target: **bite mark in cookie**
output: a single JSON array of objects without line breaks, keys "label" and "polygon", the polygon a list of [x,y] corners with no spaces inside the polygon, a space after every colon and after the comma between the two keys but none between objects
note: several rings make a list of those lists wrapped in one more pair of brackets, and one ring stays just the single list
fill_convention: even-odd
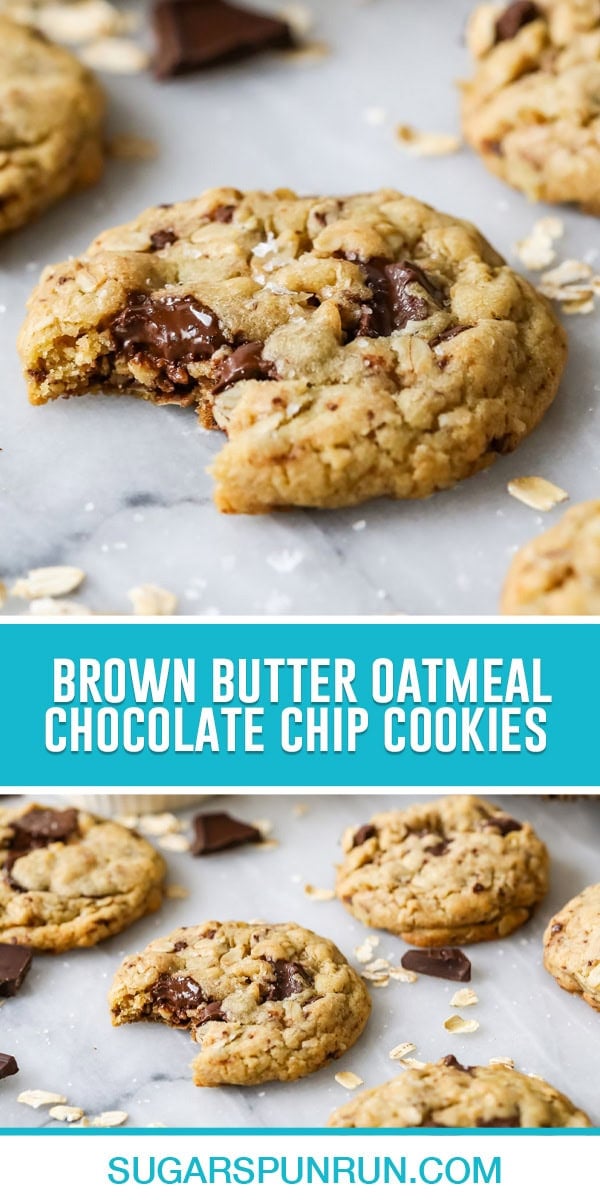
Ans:
[{"label": "bite mark in cookie", "polygon": [[134,393],[153,402],[195,407],[204,424],[229,435],[212,468],[218,506],[226,512],[257,512],[293,505],[337,508],[378,496],[417,497],[451,486],[515,447],[537,423],[554,397],[565,360],[565,340],[547,302],[505,264],[472,226],[392,190],[347,197],[301,197],[283,190],[271,194],[220,189],[183,203],[149,210],[130,224],[101,234],[83,257],[47,270],[33,297],[19,344],[33,404],[91,391]]},{"label": "bite mark in cookie", "polygon": [[271,925],[213,922],[181,930],[150,944],[145,951],[126,960],[115,977],[109,998],[114,1025],[148,1018],[188,1029],[201,1048],[193,1066],[194,1082],[200,1086],[261,1083],[270,1080],[292,1080],[312,1072],[345,1052],[362,1033],[371,1006],[365,985],[332,942],[294,924]]}]

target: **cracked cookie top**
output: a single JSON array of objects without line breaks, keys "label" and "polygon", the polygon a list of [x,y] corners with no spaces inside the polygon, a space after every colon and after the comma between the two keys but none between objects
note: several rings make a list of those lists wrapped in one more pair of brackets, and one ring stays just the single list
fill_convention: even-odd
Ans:
[{"label": "cracked cookie top", "polygon": [[178,929],[168,936],[153,941],[144,951],[125,960],[115,978],[109,999],[114,1025],[148,1018],[189,1030],[201,1049],[194,1063],[194,1080],[197,1085],[252,1084],[276,1079],[289,1081],[308,1074],[343,1054],[361,1034],[370,1012],[370,1002],[365,985],[332,941],[292,923],[271,925],[211,921],[199,926]]},{"label": "cracked cookie top", "polygon": [[74,187],[94,182],[102,170],[103,153],[101,144],[104,103],[103,95],[91,72],[66,50],[51,43],[39,32],[0,15],[0,235],[21,225]]},{"label": "cracked cookie top", "polygon": [[564,990],[580,994],[590,1006],[600,1011],[600,883],[590,886],[564,906],[549,922],[544,937],[544,965]]},{"label": "cracked cookie top", "polygon": [[472,226],[391,190],[347,197],[298,197],[286,190],[264,193],[219,189],[187,202],[150,208],[135,221],[100,235],[84,257],[47,269],[33,297],[19,344],[33,403],[93,389],[130,391],[155,401],[196,406],[205,423],[225,429],[230,440],[216,461],[217,503],[227,511],[258,511],[289,504],[337,506],[377,495],[418,496],[450,485],[513,448],[539,420],[555,393],[565,357],[565,340],[545,300],[509,268]]},{"label": "cracked cookie top", "polygon": [[557,203],[573,202],[594,213],[600,212],[598,180],[600,172],[600,0],[516,0],[508,5],[486,3],[475,10],[468,25],[467,41],[477,65],[473,79],[463,86],[463,114],[465,134],[492,170],[534,199]]},{"label": "cracked cookie top", "polygon": [[411,1127],[434,1128],[458,1127],[503,1128],[586,1127],[591,1125],[590,1119],[565,1096],[539,1077],[524,1074],[503,1065],[463,1066],[450,1054],[437,1063],[403,1069],[401,1074],[389,1082],[359,1094],[333,1113],[327,1124],[338,1127]]},{"label": "cracked cookie top", "polygon": [[470,796],[451,796],[436,802],[414,805],[405,810],[387,812],[374,816],[368,824],[348,829],[341,842],[346,856],[338,870],[336,891],[347,908],[364,924],[388,930],[419,946],[438,946],[474,942],[506,936],[523,924],[546,893],[548,881],[548,853],[530,825],[519,821],[486,800]]},{"label": "cracked cookie top", "polygon": [[80,946],[90,946],[125,928],[137,918],[159,907],[162,899],[163,860],[150,844],[135,833],[114,822],[102,820],[75,808],[62,810],[30,805],[22,809],[12,808],[0,810],[0,941],[13,942],[39,949],[61,951]]}]

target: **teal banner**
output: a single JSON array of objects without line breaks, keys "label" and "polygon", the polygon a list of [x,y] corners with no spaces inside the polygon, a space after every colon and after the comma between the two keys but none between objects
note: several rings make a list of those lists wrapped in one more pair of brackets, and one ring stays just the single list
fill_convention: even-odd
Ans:
[{"label": "teal banner", "polygon": [[130,623],[114,620],[71,623],[4,621],[0,624],[0,747],[3,791],[37,787],[241,789],[466,788],[595,789],[599,733],[597,681],[600,676],[600,640],[597,622],[496,623],[374,622],[236,623],[179,619]]}]

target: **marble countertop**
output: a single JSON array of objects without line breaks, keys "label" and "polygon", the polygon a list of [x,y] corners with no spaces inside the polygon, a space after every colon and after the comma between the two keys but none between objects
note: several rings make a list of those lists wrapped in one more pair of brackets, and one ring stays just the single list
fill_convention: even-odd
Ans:
[{"label": "marble countertop", "polygon": [[[429,1060],[450,1053],[469,1063],[485,1063],[491,1056],[511,1056],[519,1069],[540,1074],[566,1093],[600,1124],[597,1070],[600,1018],[580,999],[562,992],[541,965],[541,937],[547,921],[569,897],[600,878],[600,805],[595,798],[551,802],[529,796],[498,800],[515,815],[531,819],[553,855],[551,891],[533,920],[507,940],[472,947],[473,986],[481,1002],[467,1012],[481,1023],[478,1032],[466,1036],[447,1033],[442,1026],[456,985],[422,976],[415,985],[395,983],[372,991],[373,1013],[362,1039],[338,1063],[291,1085],[272,1084],[257,1088],[196,1089],[191,1081],[192,1044],[187,1034],[154,1024],[111,1028],[105,997],[120,959],[174,928],[212,918],[294,920],[333,938],[350,959],[368,932],[335,901],[312,902],[304,892],[304,883],[331,888],[341,832],[348,823],[361,823],[386,806],[408,806],[412,798],[255,796],[222,800],[217,804],[246,819],[269,819],[278,844],[270,850],[248,847],[201,860],[169,852],[169,880],[190,890],[187,899],[166,901],[162,910],[98,947],[57,956],[38,955],[20,992],[0,1008],[0,1051],[16,1054],[20,1074],[0,1082],[0,1127],[38,1127],[50,1124],[46,1109],[33,1110],[15,1102],[22,1089],[38,1088],[61,1093],[91,1116],[107,1110],[126,1110],[130,1126],[249,1127],[321,1125],[349,1095],[333,1078],[337,1070],[355,1071],[369,1087],[391,1078],[397,1069],[388,1052],[400,1041],[416,1043],[415,1057]],[[396,938],[383,934],[377,951],[397,963],[405,947]],[[308,809],[299,817],[297,807],[305,801]]]},{"label": "marble countertop", "polygon": [[[538,473],[565,487],[574,502],[600,494],[600,367],[592,342],[598,343],[598,314],[568,319],[572,356],[561,394],[539,430],[516,452],[480,476],[427,501],[381,502],[334,513],[299,511],[256,517],[218,515],[205,469],[218,448],[221,434],[202,432],[190,411],[156,408],[131,398],[79,398],[35,410],[27,406],[14,343],[27,297],[43,265],[81,251],[100,229],[127,220],[149,204],[187,197],[217,183],[340,192],[394,185],[476,222],[500,251],[514,260],[512,246],[544,212],[491,177],[468,150],[446,158],[413,159],[402,153],[393,136],[398,121],[437,131],[457,130],[456,79],[469,70],[461,31],[473,0],[370,0],[304,0],[315,13],[314,36],[331,44],[331,54],[317,61],[294,64],[267,57],[161,85],[146,76],[104,76],[113,129],[155,138],[160,153],[154,162],[112,162],[99,186],[61,204],[31,227],[3,241],[0,252],[0,361],[2,368],[0,495],[0,577],[10,580],[33,566],[70,562],[85,569],[88,579],[80,597],[99,612],[128,612],[127,589],[146,581],[161,584],[179,595],[179,612],[194,614],[496,613],[502,579],[513,550],[560,515],[541,516],[508,496],[505,483],[514,476]],[[564,210],[566,233],[558,255],[593,258],[600,250],[600,221]],[[279,7],[275,0],[261,0],[265,10]],[[379,110],[384,123],[373,125],[373,110]]]}]

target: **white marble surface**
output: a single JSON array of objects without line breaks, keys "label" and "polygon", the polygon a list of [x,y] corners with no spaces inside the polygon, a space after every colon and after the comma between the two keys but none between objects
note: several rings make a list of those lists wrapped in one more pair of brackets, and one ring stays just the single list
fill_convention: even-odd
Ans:
[{"label": "white marble surface", "polygon": [[[295,920],[332,937],[350,958],[367,933],[337,902],[310,902],[303,890],[305,881],[326,888],[332,883],[340,833],[347,823],[362,822],[385,806],[410,804],[411,798],[307,797],[308,812],[298,818],[293,811],[301,798],[259,797],[228,799],[218,805],[246,819],[270,818],[279,846],[269,851],[248,847],[201,860],[182,854],[169,854],[169,880],[188,887],[189,899],[165,902],[163,910],[101,946],[56,957],[38,955],[22,990],[0,1008],[0,1051],[15,1053],[21,1067],[19,1075],[0,1082],[0,1126],[38,1127],[50,1123],[45,1109],[34,1111],[15,1102],[21,1089],[38,1088],[60,1092],[91,1115],[114,1108],[128,1111],[130,1126],[307,1126],[324,1124],[331,1110],[349,1097],[333,1077],[340,1069],[356,1071],[369,1087],[392,1077],[398,1068],[387,1056],[397,1042],[413,1041],[422,1060],[453,1053],[463,1062],[476,1063],[498,1055],[512,1056],[520,1069],[541,1074],[572,1097],[600,1124],[597,1066],[600,1034],[600,1017],[579,999],[560,990],[541,965],[541,936],[547,920],[569,898],[600,877],[600,803],[594,797],[566,803],[519,797],[499,801],[516,815],[531,818],[549,846],[553,862],[551,892],[532,922],[505,941],[471,947],[472,983],[481,1003],[466,1014],[478,1018],[481,1028],[473,1035],[451,1035],[442,1028],[456,985],[422,977],[414,986],[392,982],[387,989],[373,989],[373,1013],[363,1037],[339,1063],[294,1084],[247,1088],[195,1089],[191,1082],[192,1044],[187,1034],[157,1025],[111,1027],[105,1002],[109,982],[122,957],[176,927],[212,918]],[[382,935],[379,951],[397,963],[406,946],[390,935]]]},{"label": "white marble surface", "polygon": [[[571,361],[560,396],[541,428],[512,456],[450,493],[419,502],[381,502],[335,513],[292,512],[260,517],[224,517],[213,509],[206,470],[221,435],[202,433],[190,411],[158,410],[133,399],[80,398],[38,410],[28,409],[14,345],[27,296],[43,264],[82,250],[100,228],[126,220],[151,203],[187,197],[217,183],[343,192],[391,184],[474,220],[505,255],[543,211],[490,177],[472,154],[421,160],[404,156],[394,141],[393,128],[399,120],[437,131],[457,129],[456,79],[469,69],[461,31],[472,0],[304,0],[316,15],[314,35],[331,43],[332,55],[314,64],[294,65],[267,58],[160,85],[145,77],[104,79],[110,98],[112,127],[156,138],[161,150],[156,162],[111,164],[102,183],[94,190],[66,201],[29,229],[3,241],[0,250],[0,362],[2,369],[0,492],[0,576],[9,579],[35,565],[72,561],[89,573],[82,597],[99,611],[127,611],[127,588],[151,580],[176,591],[183,613],[494,613],[505,568],[514,549],[556,518],[540,516],[506,495],[506,482],[514,476],[538,472],[565,487],[577,501],[600,493],[598,315],[570,319]],[[580,257],[600,251],[600,222],[565,210],[566,236],[559,254]],[[385,124],[370,125],[366,109],[383,108]],[[278,8],[278,0],[260,0],[264,9]]]}]

